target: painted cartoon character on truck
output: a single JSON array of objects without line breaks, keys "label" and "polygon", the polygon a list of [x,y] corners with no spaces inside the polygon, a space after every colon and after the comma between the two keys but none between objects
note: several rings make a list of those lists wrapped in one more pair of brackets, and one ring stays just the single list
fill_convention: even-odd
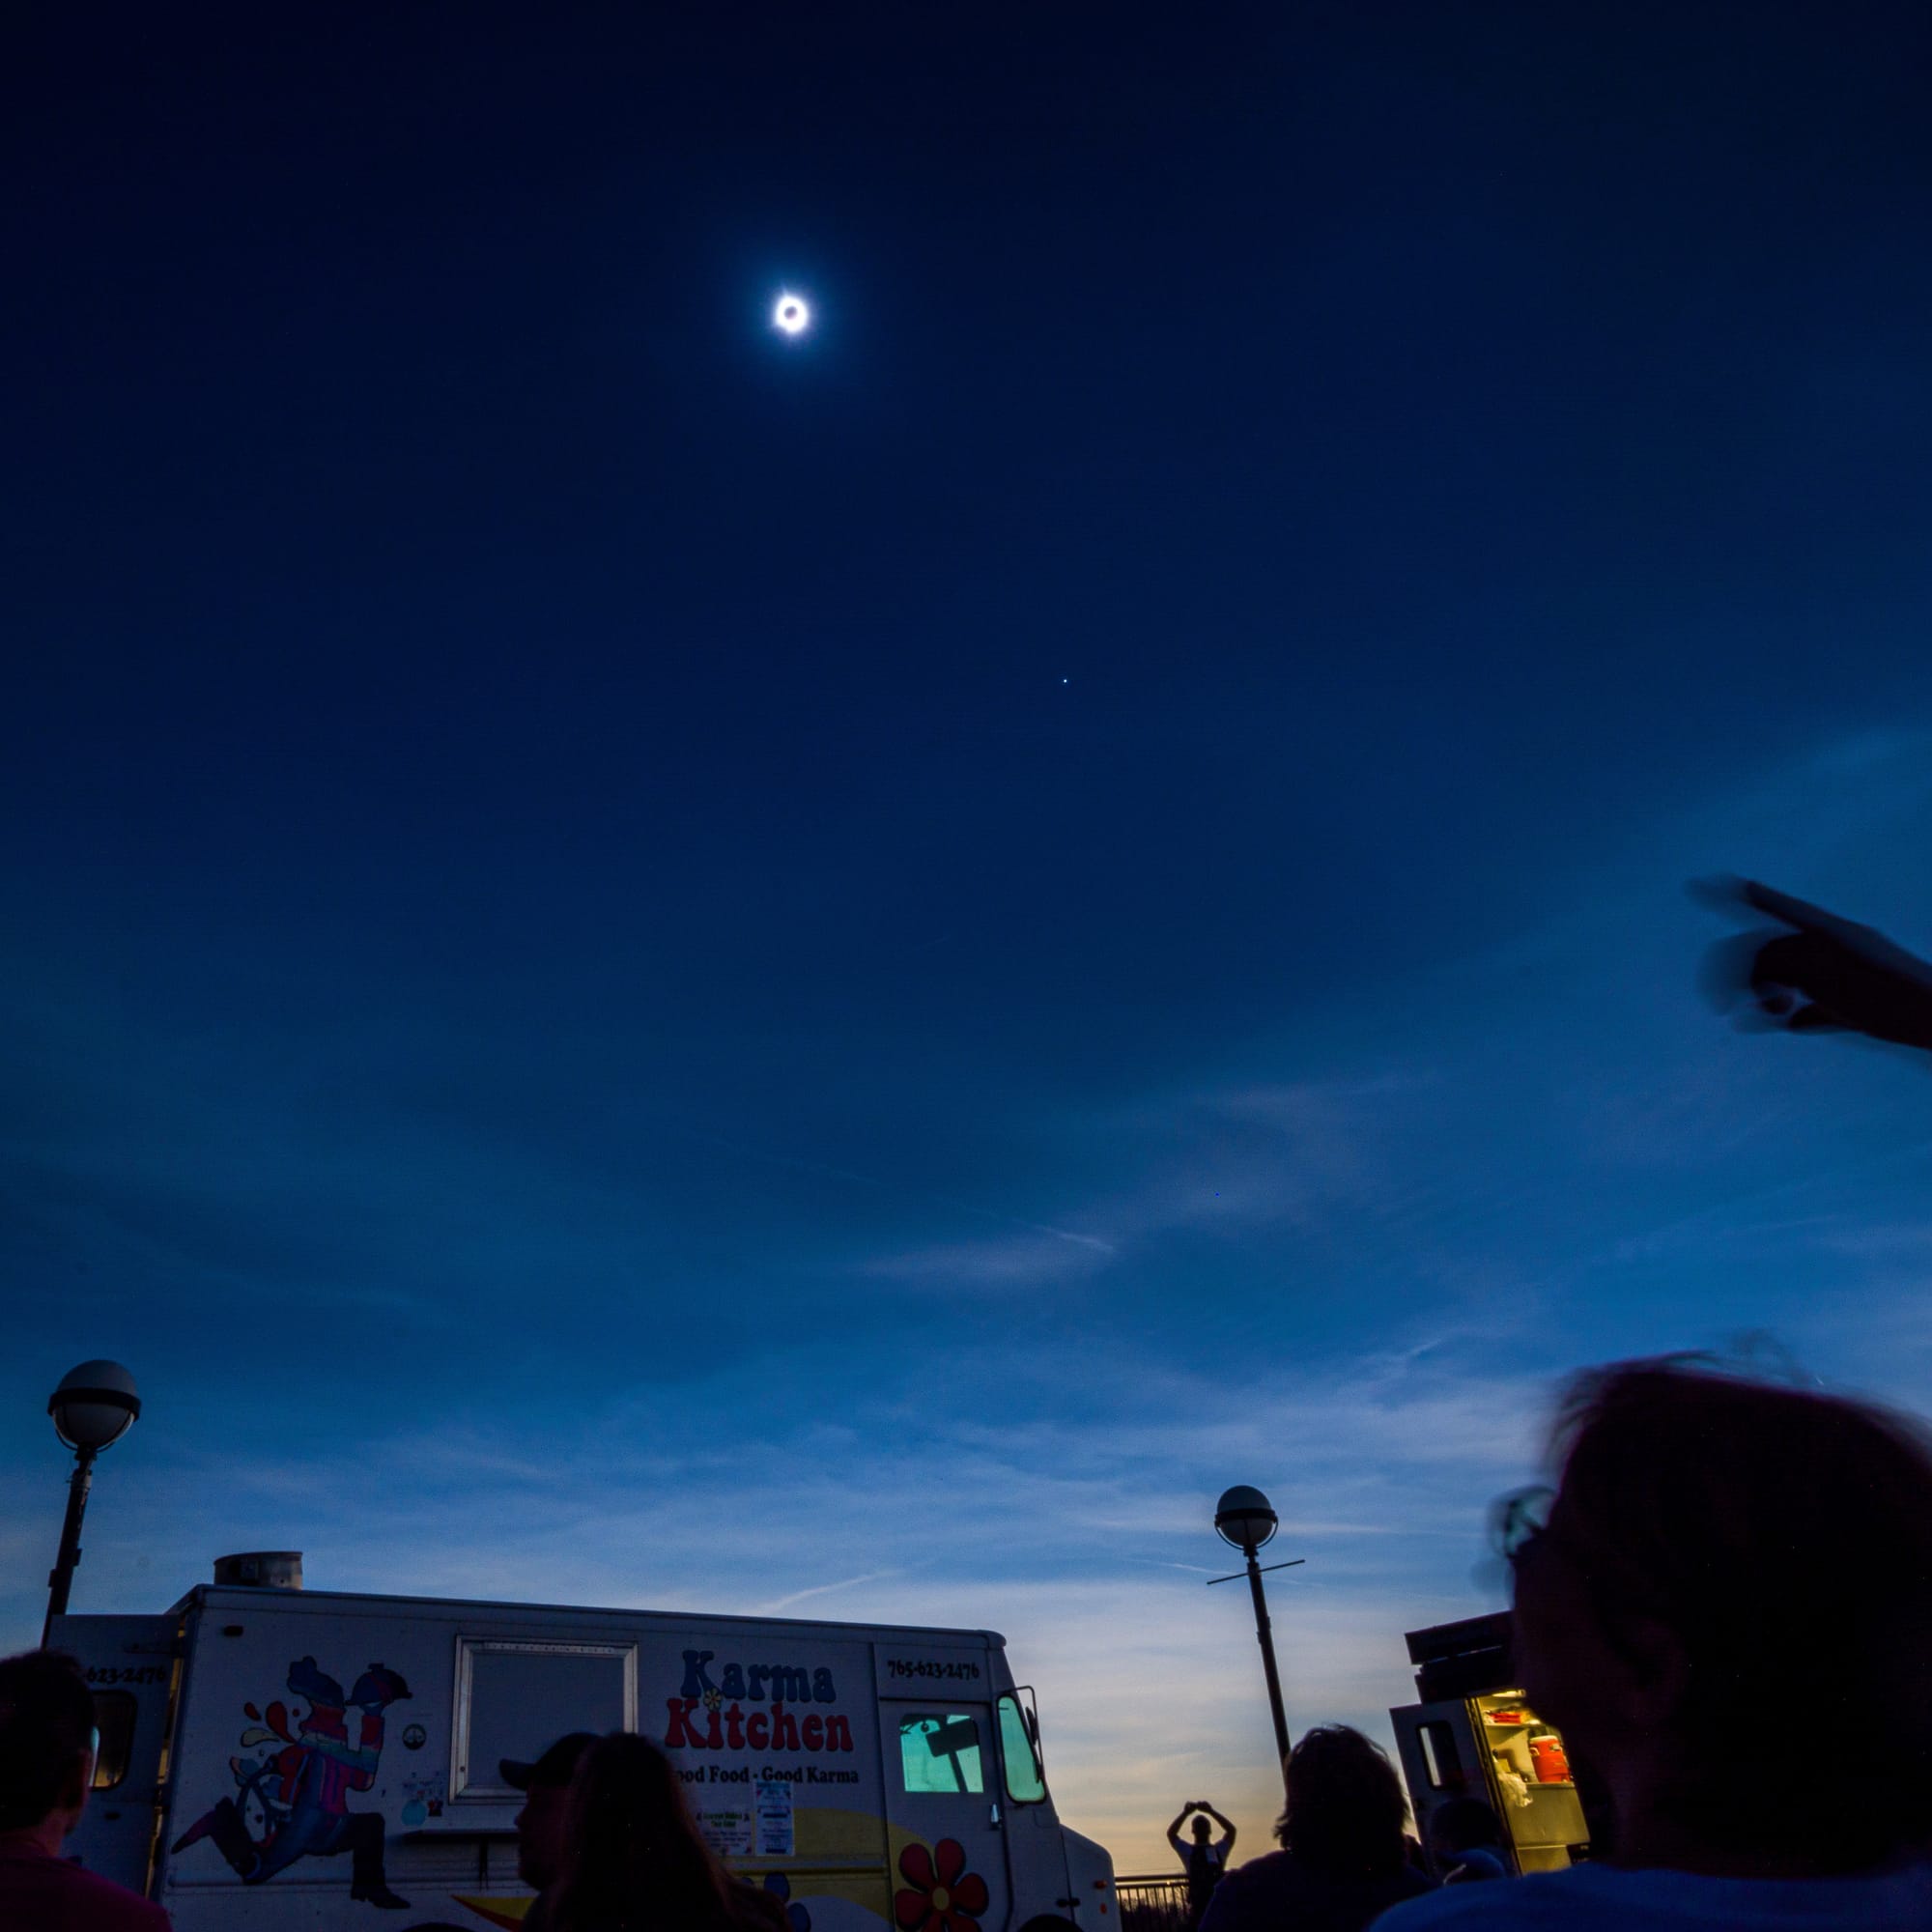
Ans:
[{"label": "painted cartoon character on truck", "polygon": [[[302,1858],[351,1855],[351,1897],[382,1908],[406,1909],[409,1902],[388,1889],[384,1867],[384,1823],[379,1812],[350,1812],[347,1795],[373,1787],[384,1742],[384,1710],[411,1694],[401,1675],[380,1663],[371,1663],[346,1695],[339,1682],[319,1668],[313,1657],[303,1657],[290,1665],[286,1689],[310,1706],[298,1720],[278,1699],[260,1714],[251,1703],[243,1709],[256,1725],[242,1733],[243,1746],[278,1740],[283,1747],[258,1759],[237,1756],[229,1760],[240,1797],[224,1797],[174,1841],[174,1854],[209,1837],[245,1885],[262,1884]],[[263,1828],[259,1838],[249,1829],[250,1807],[259,1812]],[[347,1713],[359,1712],[357,1735],[351,1739]]]}]

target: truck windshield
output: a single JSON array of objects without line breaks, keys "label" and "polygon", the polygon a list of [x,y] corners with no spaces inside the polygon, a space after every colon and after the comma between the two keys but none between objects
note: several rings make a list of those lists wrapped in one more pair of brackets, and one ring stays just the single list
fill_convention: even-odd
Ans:
[{"label": "truck windshield", "polygon": [[998,1716],[1008,1799],[1016,1804],[1040,1803],[1046,1795],[1043,1772],[1032,1725],[1015,1693],[1006,1692],[998,1699]]}]

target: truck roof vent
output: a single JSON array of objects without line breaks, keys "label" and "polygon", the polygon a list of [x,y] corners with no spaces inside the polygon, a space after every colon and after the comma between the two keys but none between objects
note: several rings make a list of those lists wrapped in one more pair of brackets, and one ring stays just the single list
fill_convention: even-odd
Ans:
[{"label": "truck roof vent", "polygon": [[303,1587],[302,1556],[299,1550],[243,1552],[216,1557],[213,1568],[216,1586],[242,1586],[298,1590]]}]

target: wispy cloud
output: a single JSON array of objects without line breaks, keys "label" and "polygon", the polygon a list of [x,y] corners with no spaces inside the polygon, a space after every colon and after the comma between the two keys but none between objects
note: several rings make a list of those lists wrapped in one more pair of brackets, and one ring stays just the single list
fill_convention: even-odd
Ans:
[{"label": "wispy cloud", "polygon": [[779,1597],[757,1606],[761,1613],[776,1615],[800,1604],[895,1577],[901,1573],[896,1569],[883,1569],[864,1573],[835,1581],[811,1586]]},{"label": "wispy cloud", "polygon": [[1389,1211],[1401,1192],[1389,1171],[1389,1126],[1422,1083],[1417,1075],[1358,1080],[1231,1086],[1223,1091],[1187,1091],[1077,1122],[1059,1123],[1060,1141],[1102,1140],[1115,1148],[1117,1165],[1132,1176],[1129,1184],[1068,1207],[1063,1218],[1095,1234],[1044,1225],[1031,1226],[1032,1238],[960,1239],[870,1257],[858,1264],[858,1272],[918,1284],[1020,1290],[1088,1277],[1161,1236],[1189,1231],[1226,1238],[1258,1230],[1305,1227],[1323,1215]]},{"label": "wispy cloud", "polygon": [[918,1285],[1020,1290],[1094,1272],[1118,1252],[1115,1244],[1092,1238],[1048,1235],[946,1243],[868,1258],[857,1265],[859,1274]]}]

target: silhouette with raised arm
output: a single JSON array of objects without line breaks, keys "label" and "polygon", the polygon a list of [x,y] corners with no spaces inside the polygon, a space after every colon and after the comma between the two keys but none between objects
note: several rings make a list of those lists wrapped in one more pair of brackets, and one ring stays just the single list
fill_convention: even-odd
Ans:
[{"label": "silhouette with raised arm", "polygon": [[[1236,1826],[1206,1801],[1188,1801],[1167,1830],[1167,1839],[1186,1868],[1189,1922],[1197,1924],[1215,1888],[1226,1873],[1228,1858],[1236,1837]],[[1194,1819],[1191,1842],[1182,1838],[1181,1828],[1192,1813]],[[1211,1823],[1220,1827],[1223,1834],[1218,1841],[1211,1841]]]}]

